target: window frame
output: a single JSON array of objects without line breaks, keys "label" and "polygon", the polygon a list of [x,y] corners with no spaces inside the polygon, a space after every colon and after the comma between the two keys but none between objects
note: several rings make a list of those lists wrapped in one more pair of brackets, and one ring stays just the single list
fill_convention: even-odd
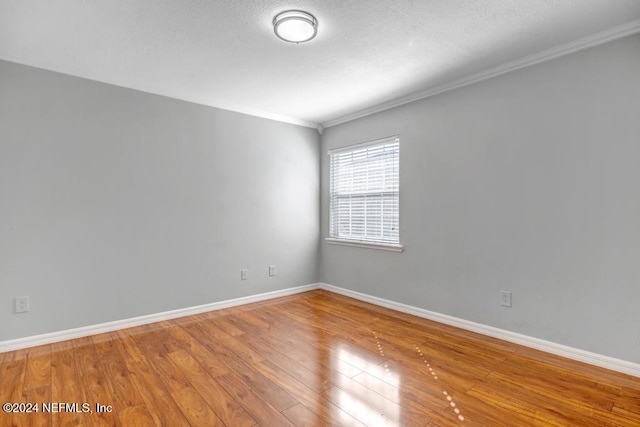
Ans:
[{"label": "window frame", "polygon": [[[327,154],[329,157],[329,223],[328,232],[329,236],[324,239],[326,243],[356,247],[376,249],[397,252],[402,252],[405,248],[400,242],[400,173],[399,175],[400,140],[399,135],[391,136],[370,141],[329,150]],[[397,208],[398,238],[398,242],[388,242],[363,239],[353,239],[335,236],[331,236],[332,224],[334,213],[332,210],[334,198],[333,188],[334,186],[334,177],[332,165],[333,155],[356,152],[370,147],[381,146],[391,142],[395,142],[398,144],[395,156],[397,163],[396,171],[398,184],[397,191],[392,192],[397,201]],[[365,196],[371,192],[362,191],[360,198]],[[384,193],[384,190],[379,193]]]}]

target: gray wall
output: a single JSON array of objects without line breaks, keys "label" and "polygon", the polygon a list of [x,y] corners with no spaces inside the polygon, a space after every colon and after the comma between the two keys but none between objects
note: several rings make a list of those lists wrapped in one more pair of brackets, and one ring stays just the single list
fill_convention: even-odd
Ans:
[{"label": "gray wall", "polygon": [[[469,320],[640,363],[640,190],[640,77],[640,36],[634,36],[325,130],[319,154],[317,133],[313,130],[201,106],[0,61],[0,341],[196,305],[321,281]],[[397,134],[401,137],[401,237],[404,254],[323,244],[318,255],[318,237],[327,237],[327,149]],[[30,295],[31,312],[13,314],[13,296]],[[513,291],[513,308],[499,307],[499,290]],[[267,278],[267,264],[278,265],[278,277]],[[239,281],[240,268],[249,268],[249,281]]]},{"label": "gray wall", "polygon": [[[321,213],[321,237],[328,236],[328,149],[397,134],[401,137],[401,241],[406,248],[402,254],[321,243],[321,281],[338,286],[640,364],[640,36],[633,36],[325,130],[322,140]],[[513,308],[500,307],[499,290],[513,291]]]},{"label": "gray wall", "polygon": [[[0,61],[0,341],[175,309],[317,282],[318,276],[319,194],[319,137],[314,130],[215,109]],[[30,295],[31,312],[14,315],[13,297]],[[277,264],[278,276],[268,278],[267,265]],[[240,268],[249,268],[249,281],[240,281]]]}]

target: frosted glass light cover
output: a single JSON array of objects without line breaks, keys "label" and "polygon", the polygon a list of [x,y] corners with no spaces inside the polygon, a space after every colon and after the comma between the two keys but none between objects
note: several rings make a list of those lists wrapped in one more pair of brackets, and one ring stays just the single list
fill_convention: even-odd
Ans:
[{"label": "frosted glass light cover", "polygon": [[287,11],[277,15],[273,20],[274,30],[275,34],[281,39],[288,42],[297,43],[305,42],[314,38],[317,33],[317,20],[312,15],[302,11]]}]

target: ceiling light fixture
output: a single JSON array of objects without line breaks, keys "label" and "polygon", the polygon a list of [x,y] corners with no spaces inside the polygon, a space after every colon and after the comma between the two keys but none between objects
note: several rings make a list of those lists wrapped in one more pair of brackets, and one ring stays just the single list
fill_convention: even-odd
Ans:
[{"label": "ceiling light fixture", "polygon": [[318,23],[315,17],[307,12],[296,10],[288,10],[276,15],[273,20],[274,31],[277,37],[284,41],[298,44],[312,40],[317,34]]}]

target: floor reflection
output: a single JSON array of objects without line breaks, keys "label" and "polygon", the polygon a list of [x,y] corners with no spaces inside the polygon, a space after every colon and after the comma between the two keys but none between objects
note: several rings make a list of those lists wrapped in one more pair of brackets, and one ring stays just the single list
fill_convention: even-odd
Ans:
[{"label": "floor reflection", "polygon": [[[461,413],[460,409],[456,407],[457,405],[450,394],[444,389],[442,392],[448,402],[450,407],[453,408],[453,412],[456,414],[459,421],[464,421],[464,417]],[[427,367],[434,380],[438,380],[438,376],[435,370],[431,366],[429,362],[419,346],[415,344],[415,348],[419,356],[423,362]]]},{"label": "floor reflection", "polygon": [[384,381],[396,388],[399,395],[400,375],[394,371],[390,370],[387,363],[380,365],[369,361],[361,356],[357,355],[345,347],[343,346],[338,348],[336,362],[340,364],[347,364],[358,369],[360,371],[365,372],[378,379]]},{"label": "floor reflection", "polygon": [[[386,361],[382,363],[371,361],[347,346],[343,345],[338,347],[336,352],[332,358],[333,369],[341,374],[336,377],[336,387],[332,389],[332,396],[337,405],[354,417],[368,425],[375,426],[398,426],[407,424],[406,414],[402,412],[400,391],[401,383],[401,376],[399,372],[390,368],[389,363],[393,365],[401,363],[406,354],[399,354],[397,358],[393,357],[394,348],[386,349],[384,344],[377,331],[372,330],[377,352]],[[414,344],[415,351],[420,361],[427,369],[430,375],[426,375],[426,370],[416,368],[414,361],[410,373],[420,377],[424,382],[431,381],[437,385],[440,379],[436,370],[431,364],[419,345]],[[441,389],[442,395],[458,421],[466,420],[452,394],[446,390]]]},{"label": "floor reflection", "polygon": [[[344,375],[337,376],[337,387],[332,390],[333,397],[341,408],[357,419],[371,426],[399,426],[402,412],[398,404],[399,398],[400,376],[389,369],[387,365],[381,366],[369,361],[351,351],[344,346],[337,348],[337,353],[331,362],[336,364],[335,371],[344,372],[349,367],[356,368],[359,372],[354,378]],[[385,395],[380,394],[357,381],[358,375],[368,375],[369,386],[373,385],[374,390],[385,389]]]}]

